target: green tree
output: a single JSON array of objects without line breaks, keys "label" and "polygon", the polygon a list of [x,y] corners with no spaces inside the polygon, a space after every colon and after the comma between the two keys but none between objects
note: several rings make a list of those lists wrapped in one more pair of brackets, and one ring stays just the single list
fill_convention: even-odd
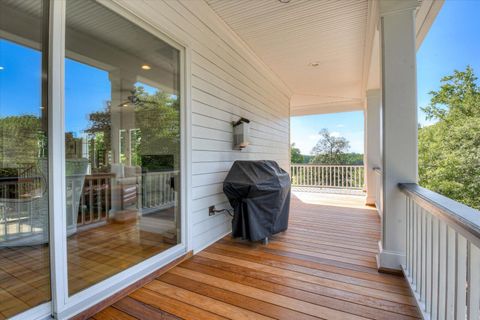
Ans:
[{"label": "green tree", "polygon": [[432,97],[429,105],[422,109],[426,114],[428,119],[436,119],[437,123],[419,129],[419,171],[420,185],[480,210],[480,91],[472,68],[468,65],[465,71],[454,70],[454,74],[441,79],[440,90],[429,92]]},{"label": "green tree", "polygon": [[296,147],[295,148],[295,143],[292,143],[291,146],[291,163],[304,163],[304,157],[301,153],[300,149]]},{"label": "green tree", "polygon": [[178,96],[169,94],[162,91],[157,91],[153,94],[149,94],[142,86],[137,86],[133,92],[133,102],[135,106],[135,117],[138,130],[135,137],[137,143],[134,150],[137,154],[133,155],[134,158],[141,159],[141,155],[174,155],[174,166],[178,167],[179,163],[180,143],[180,100]]},{"label": "green tree", "polygon": [[0,162],[2,167],[8,167],[12,168],[35,164],[39,156],[43,158],[46,148],[46,133],[41,130],[41,121],[39,117],[32,115],[19,115],[0,118],[0,136],[2,139],[2,143],[0,143]]},{"label": "green tree", "polygon": [[311,152],[315,158],[311,159],[311,163],[322,164],[344,164],[347,152],[349,150],[350,146],[349,142],[346,138],[334,136],[325,128],[319,131],[320,138],[314,147]]}]

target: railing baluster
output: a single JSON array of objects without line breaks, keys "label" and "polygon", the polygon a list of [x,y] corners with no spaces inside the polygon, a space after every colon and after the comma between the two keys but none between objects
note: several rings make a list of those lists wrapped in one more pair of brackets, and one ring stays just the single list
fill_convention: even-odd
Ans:
[{"label": "railing baluster", "polygon": [[426,294],[425,296],[426,290],[426,214],[423,209],[422,207],[421,209],[421,224],[422,222],[421,229],[421,239],[420,237],[421,245],[421,258],[420,289],[420,298],[422,302],[425,302]]},{"label": "railing baluster", "polygon": [[480,249],[471,243],[469,243],[468,266],[468,320],[478,320],[480,315],[480,274],[479,270],[480,262]]},{"label": "railing baluster", "polygon": [[425,246],[426,250],[425,254],[426,260],[425,283],[426,281],[425,290],[425,311],[429,313],[431,312],[431,297],[432,277],[431,279],[432,271],[432,216],[426,212],[426,244]]},{"label": "railing baluster", "polygon": [[452,228],[447,226],[447,280],[446,303],[445,302],[446,309],[446,319],[454,319],[455,313],[455,298],[456,276],[456,265],[455,261],[456,257],[456,233]]},{"label": "railing baluster", "polygon": [[465,238],[457,232],[456,235],[456,277],[455,304],[455,319],[465,319],[466,315],[466,290],[467,268],[467,242]]},{"label": "railing baluster", "polygon": [[414,208],[415,210],[415,204],[413,200],[410,200],[410,213],[409,228],[410,246],[410,250],[409,271],[409,275],[413,282],[414,254],[414,250],[415,246],[414,237],[414,231],[415,223],[414,225],[415,217],[415,213]]},{"label": "railing baluster", "polygon": [[101,219],[102,201],[102,187],[101,178],[97,178],[96,181],[97,185],[96,186],[97,193],[96,191],[97,197],[97,216],[98,214],[97,220],[100,221]]},{"label": "railing baluster", "polygon": [[420,269],[419,266],[420,243],[419,239],[420,231],[419,232],[420,226],[420,218],[419,209],[417,205],[415,203],[414,210],[414,223],[415,227],[414,234],[414,262],[413,283],[415,287],[415,291],[418,292],[419,288],[418,279],[419,279],[419,275],[418,273]]},{"label": "railing baluster", "polygon": [[304,166],[304,178],[305,180],[304,185],[308,186],[308,167],[306,166]]},{"label": "railing baluster", "polygon": [[431,286],[430,297],[431,295],[430,311],[433,319],[437,319],[438,299],[439,269],[439,221],[436,217],[432,216],[432,228],[431,239],[432,245],[431,249],[432,253],[431,258],[432,271],[431,276]]},{"label": "railing baluster", "polygon": [[411,268],[410,270],[411,248],[410,249],[411,242],[410,231],[411,211],[411,199],[408,197],[406,197],[406,267],[405,265],[406,271],[406,276],[410,276]]},{"label": "railing baluster", "polygon": [[438,319],[445,319],[446,312],[447,278],[447,256],[448,252],[447,241],[448,234],[447,225],[443,221],[439,220],[439,266],[438,299],[438,310],[437,308]]},{"label": "railing baluster", "polygon": [[106,182],[105,197],[105,219],[108,219],[109,215],[110,207],[110,201],[109,203],[111,192],[111,187],[110,178],[106,178]]},{"label": "railing baluster", "polygon": [[[93,220],[93,184],[92,179],[90,179],[88,180],[89,192],[89,221],[87,222],[92,222]],[[72,186],[73,189],[73,184]],[[72,182],[73,183],[73,179]]]}]

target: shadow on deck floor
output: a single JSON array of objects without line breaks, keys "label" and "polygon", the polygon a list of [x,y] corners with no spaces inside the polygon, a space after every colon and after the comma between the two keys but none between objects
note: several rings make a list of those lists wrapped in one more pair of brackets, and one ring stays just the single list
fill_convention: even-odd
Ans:
[{"label": "shadow on deck floor", "polygon": [[380,231],[379,217],[374,209],[364,206],[362,197],[354,196],[295,192],[292,198],[289,230],[273,237],[268,245],[254,244],[226,237],[94,316],[97,320],[110,319],[270,319],[411,319],[420,317],[405,280],[401,277],[377,272],[375,258]]}]

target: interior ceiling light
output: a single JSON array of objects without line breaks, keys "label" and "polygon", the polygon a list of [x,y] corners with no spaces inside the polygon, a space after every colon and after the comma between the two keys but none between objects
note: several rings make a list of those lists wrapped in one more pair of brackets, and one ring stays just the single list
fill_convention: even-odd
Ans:
[{"label": "interior ceiling light", "polygon": [[277,0],[281,3],[285,3],[285,4],[290,2],[292,0]]},{"label": "interior ceiling light", "polygon": [[311,67],[316,67],[320,66],[320,62],[316,61],[312,62],[311,62],[307,65]]},{"label": "interior ceiling light", "polygon": [[151,70],[151,67],[148,65],[145,64],[140,67],[144,70]]},{"label": "interior ceiling light", "polygon": [[5,69],[4,68],[3,66],[0,66],[0,71]]}]

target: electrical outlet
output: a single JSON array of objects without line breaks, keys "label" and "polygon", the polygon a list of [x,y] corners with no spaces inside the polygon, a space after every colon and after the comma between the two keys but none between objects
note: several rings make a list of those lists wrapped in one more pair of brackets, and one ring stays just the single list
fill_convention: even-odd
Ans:
[{"label": "electrical outlet", "polygon": [[211,216],[215,215],[215,206],[210,206],[209,209],[209,216]]}]

